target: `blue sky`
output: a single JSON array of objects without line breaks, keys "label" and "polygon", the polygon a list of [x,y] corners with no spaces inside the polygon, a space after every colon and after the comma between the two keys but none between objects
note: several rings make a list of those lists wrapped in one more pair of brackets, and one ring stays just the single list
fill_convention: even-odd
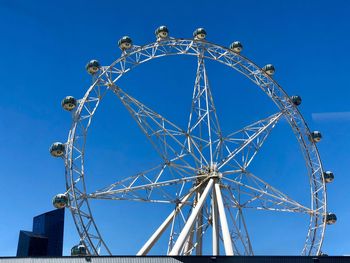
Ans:
[{"label": "blue sky", "polygon": [[[130,3],[123,1],[63,1],[57,3],[46,1],[8,1],[0,0],[1,36],[0,46],[2,63],[0,109],[0,173],[3,203],[0,224],[0,256],[15,256],[19,229],[30,230],[33,216],[52,209],[51,199],[56,193],[65,192],[64,167],[61,160],[53,159],[47,151],[52,142],[66,140],[71,122],[70,114],[62,110],[59,103],[66,94],[81,98],[91,81],[84,68],[87,61],[95,57],[105,66],[121,56],[116,41],[125,34],[131,36],[136,44],[144,44],[154,41],[154,30],[160,25],[167,25],[173,37],[190,37],[196,27],[206,27],[209,41],[228,46],[233,40],[240,40],[244,46],[244,55],[260,65],[273,63],[276,68],[275,78],[290,95],[299,94],[304,99],[300,109],[309,126],[322,132],[324,140],[318,145],[325,169],[334,171],[336,180],[327,188],[329,209],[338,215],[338,224],[327,228],[323,251],[331,255],[350,254],[350,213],[347,205],[349,200],[350,126],[350,82],[348,77],[350,12],[350,3],[346,1],[157,1],[134,1]],[[88,168],[92,173],[103,174],[106,181],[112,182],[115,171],[129,175],[156,163],[156,156],[137,127],[114,96],[109,96],[97,114],[88,138]],[[152,108],[180,124],[186,122],[197,62],[183,57],[154,61],[131,72],[122,82],[126,90]],[[155,206],[142,207],[136,204],[96,202],[93,206],[98,223],[114,248],[114,254],[135,254],[150,233],[167,213],[167,208]],[[218,112],[229,131],[231,123],[250,123],[273,112],[274,108],[271,102],[249,82],[221,65],[208,63],[208,72]],[[302,172],[302,157],[295,138],[283,122],[261,153],[254,168],[260,173],[275,174],[272,183],[296,198],[307,188],[307,181],[299,180]],[[251,213],[251,220],[257,251],[261,254],[299,253],[300,240],[304,238],[307,221],[293,216],[277,214],[265,215]],[[79,241],[70,213],[66,211],[65,247],[63,252],[67,255],[71,246]],[[98,184],[98,180],[91,180],[91,188]],[[275,246],[282,235],[284,242]]]}]

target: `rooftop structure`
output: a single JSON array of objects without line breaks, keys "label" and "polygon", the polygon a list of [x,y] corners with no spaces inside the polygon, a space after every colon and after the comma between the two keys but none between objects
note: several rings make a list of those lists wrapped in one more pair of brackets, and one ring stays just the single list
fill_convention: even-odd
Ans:
[{"label": "rooftop structure", "polygon": [[40,256],[62,256],[63,244],[64,218],[64,209],[57,209],[42,214],[37,216],[33,218],[33,228],[32,232],[20,230],[17,252],[17,257]]}]

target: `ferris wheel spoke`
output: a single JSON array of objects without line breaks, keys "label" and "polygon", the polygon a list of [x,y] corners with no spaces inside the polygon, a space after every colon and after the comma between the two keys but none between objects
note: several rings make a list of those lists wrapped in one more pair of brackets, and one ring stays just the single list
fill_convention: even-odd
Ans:
[{"label": "ferris wheel spoke", "polygon": [[243,212],[231,189],[224,189],[225,194],[224,197],[225,206],[228,212],[230,220],[231,220],[233,227],[231,231],[231,235],[234,245],[235,250],[235,254],[242,255],[254,255],[252,247],[251,240],[249,236],[247,227]]},{"label": "ferris wheel spoke", "polygon": [[188,136],[186,132],[173,123],[145,105],[128,94],[120,88],[114,85],[109,86],[117,96],[136,122],[142,131],[147,137],[162,159],[166,162],[172,160],[176,160],[179,162],[189,166],[198,166],[200,161],[187,145]]},{"label": "ferris wheel spoke", "polygon": [[[224,137],[223,142],[227,154],[217,165],[218,169],[222,169],[224,166],[229,164],[234,167],[240,169],[245,170],[250,164],[275,126],[278,121],[283,115],[284,111],[281,111],[270,116],[264,119],[260,120]],[[234,147],[233,151],[231,149]]]},{"label": "ferris wheel spoke", "polygon": [[148,202],[171,203],[177,203],[183,192],[194,184],[199,178],[203,177],[203,175],[188,176],[179,178],[174,178],[174,172],[178,168],[170,167],[166,164],[155,167],[149,170],[130,177],[125,178],[108,186],[87,195],[87,198],[93,199],[122,200]]},{"label": "ferris wheel spoke", "polygon": [[226,176],[221,179],[225,182],[225,187],[231,192],[235,194],[239,203],[236,205],[241,208],[247,208],[259,210],[264,210],[286,212],[300,213],[304,214],[313,215],[317,213],[316,211],[309,208],[301,204],[288,196],[282,192],[256,176],[249,172],[247,170],[234,178],[230,178]]},{"label": "ferris wheel spoke", "polygon": [[218,138],[222,137],[221,129],[216,112],[215,106],[208,79],[203,55],[204,49],[198,53],[198,63],[195,82],[193,91],[191,111],[189,117],[187,129],[188,139],[188,147],[199,154],[202,166],[208,166],[213,164],[215,156],[214,155],[214,150],[217,146]]}]

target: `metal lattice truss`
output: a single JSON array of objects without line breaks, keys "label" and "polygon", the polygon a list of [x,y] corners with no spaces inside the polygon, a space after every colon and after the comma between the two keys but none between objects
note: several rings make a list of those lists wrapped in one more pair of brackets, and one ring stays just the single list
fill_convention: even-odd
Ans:
[{"label": "metal lattice truss", "polygon": [[[109,66],[102,68],[73,114],[73,123],[69,134],[65,159],[67,190],[70,201],[70,208],[82,242],[90,254],[98,255],[101,249],[111,254],[96,225],[89,206],[89,199],[125,200],[166,203],[173,204],[173,209],[139,251],[137,255],[146,255],[165,232],[169,233],[167,255],[202,255],[204,238],[212,241],[212,255],[254,255],[253,248],[244,216],[246,209],[250,209],[307,214],[310,218],[306,240],[301,253],[305,255],[315,255],[320,253],[325,229],[326,199],[325,185],[322,174],[323,170],[316,146],[308,140],[310,132],[300,113],[280,86],[256,65],[246,58],[226,48],[205,41],[178,39],[168,39],[140,47],[134,46]],[[105,94],[109,91],[113,92],[129,112],[162,159],[159,165],[132,176],[126,176],[101,189],[87,193],[85,185],[84,155],[87,132],[94,114]],[[181,128],[124,91],[118,84],[118,79],[136,66],[156,58],[170,55],[190,55],[198,58],[198,65],[193,92],[192,104],[187,127]],[[230,134],[222,134],[212,95],[205,66],[205,59],[214,60],[234,69],[248,78],[264,91],[278,107],[278,112]],[[273,129],[282,117],[288,121],[298,140],[304,156],[310,183],[311,195],[311,206],[304,206],[249,171],[249,167]],[[212,236],[207,238],[208,232]]]}]

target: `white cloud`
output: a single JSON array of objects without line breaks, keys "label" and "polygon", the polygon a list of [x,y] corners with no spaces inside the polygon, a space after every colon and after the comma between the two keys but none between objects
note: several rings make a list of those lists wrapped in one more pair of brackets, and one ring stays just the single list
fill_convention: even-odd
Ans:
[{"label": "white cloud", "polygon": [[318,122],[330,121],[335,122],[343,122],[350,121],[350,112],[325,112],[321,113],[312,113],[312,117],[313,121]]}]

